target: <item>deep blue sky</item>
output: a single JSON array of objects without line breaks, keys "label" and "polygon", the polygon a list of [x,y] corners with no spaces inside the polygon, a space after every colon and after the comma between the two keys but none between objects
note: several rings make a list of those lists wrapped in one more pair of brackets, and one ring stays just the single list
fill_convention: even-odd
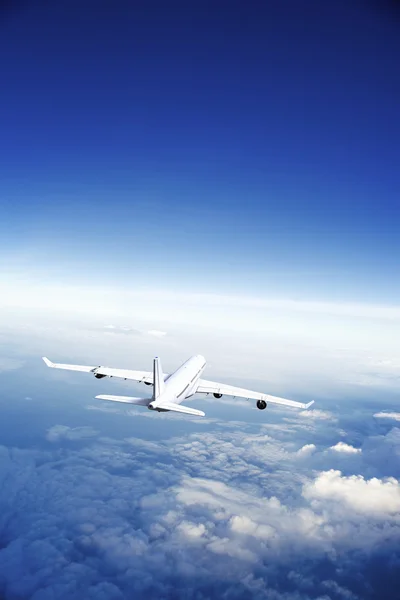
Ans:
[{"label": "deep blue sky", "polygon": [[400,168],[400,74],[400,20],[392,2],[379,11],[373,2],[279,0],[264,2],[70,2],[9,3],[0,20],[0,200],[3,210],[0,226],[1,255],[29,269],[57,269],[59,278],[93,277],[97,267],[111,280],[154,275],[164,284],[171,273],[176,286],[182,276],[190,287],[237,290],[243,285],[255,293],[288,294],[314,298],[364,299],[394,303],[400,290],[396,277],[400,264]]}]

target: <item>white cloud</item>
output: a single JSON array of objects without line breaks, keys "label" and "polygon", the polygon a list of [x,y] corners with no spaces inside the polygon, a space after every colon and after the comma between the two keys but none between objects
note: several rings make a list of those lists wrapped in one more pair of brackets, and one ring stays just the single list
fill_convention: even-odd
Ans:
[{"label": "white cloud", "polygon": [[262,539],[266,539],[271,538],[275,534],[275,530],[271,527],[267,525],[261,525],[254,521],[250,518],[246,516],[242,516],[234,515],[229,522],[230,529],[235,533],[243,534],[258,537]]},{"label": "white cloud", "polygon": [[297,414],[301,417],[308,418],[306,419],[325,420],[336,421],[337,419],[331,412],[317,409],[313,409],[315,410],[307,410],[301,411]]},{"label": "white cloud", "polygon": [[388,413],[382,412],[380,412],[373,415],[375,418],[386,419],[392,419],[398,421],[400,421],[400,413],[392,412],[386,412]]},{"label": "white cloud", "polygon": [[356,448],[350,445],[343,442],[339,442],[335,445],[330,447],[330,449],[336,452],[350,454],[357,454],[362,452],[362,448]]},{"label": "white cloud", "polygon": [[305,445],[297,451],[297,455],[302,457],[306,456],[310,456],[311,454],[315,452],[316,448],[317,447],[313,444],[307,444]]},{"label": "white cloud", "polygon": [[304,486],[303,495],[307,500],[327,501],[337,503],[357,512],[372,515],[386,517],[400,512],[400,484],[398,480],[390,477],[383,480],[377,478],[367,479],[360,475],[344,476],[337,470],[329,470],[319,474],[317,478]]},{"label": "white cloud", "polygon": [[139,330],[129,326],[120,325],[122,326],[111,325],[107,325],[102,329],[106,329],[106,333],[115,334],[127,334],[140,335],[141,333]]},{"label": "white cloud", "polygon": [[137,335],[148,336],[159,338],[163,338],[167,335],[167,331],[157,330],[158,329],[142,330],[134,327],[123,325],[116,325],[110,324],[105,326],[101,329],[106,330],[106,333],[113,334]]},{"label": "white cloud", "polygon": [[198,538],[202,536],[206,533],[206,529],[203,523],[197,524],[191,522],[185,521],[181,521],[178,526],[178,530],[186,537],[192,540]]}]

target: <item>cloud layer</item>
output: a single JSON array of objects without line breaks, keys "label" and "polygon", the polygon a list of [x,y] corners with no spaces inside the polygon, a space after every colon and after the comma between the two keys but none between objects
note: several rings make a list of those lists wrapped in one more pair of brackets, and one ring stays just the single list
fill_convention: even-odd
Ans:
[{"label": "cloud layer", "polygon": [[[118,440],[104,436],[89,426],[54,425],[47,432],[48,450],[0,448],[0,488],[7,493],[0,494],[0,595],[7,599],[122,599],[135,597],[194,598],[201,600],[212,597],[283,600],[391,598],[382,582],[390,578],[393,584],[400,584],[398,572],[400,524],[400,486],[394,475],[380,476],[382,464],[395,465],[400,439],[390,430],[384,435],[372,435],[366,439],[361,452],[327,452],[332,446],[327,441],[340,426],[324,419],[312,419],[312,429],[297,429],[294,424],[253,426],[223,427],[216,420],[207,430],[160,441],[145,440],[140,435]],[[331,466],[336,457],[342,461],[340,470]],[[298,424],[305,424],[302,415],[297,415]]]}]

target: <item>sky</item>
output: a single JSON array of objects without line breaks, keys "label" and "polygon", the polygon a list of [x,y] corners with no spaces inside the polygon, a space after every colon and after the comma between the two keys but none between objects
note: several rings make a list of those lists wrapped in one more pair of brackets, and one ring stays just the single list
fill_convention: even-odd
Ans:
[{"label": "sky", "polygon": [[3,215],[0,226],[2,269],[17,276],[96,283],[101,279],[109,284],[198,290],[236,294],[245,290],[249,295],[392,304],[397,302],[399,258],[399,118],[400,85],[397,65],[400,48],[397,3],[293,1],[192,3],[81,1],[62,2],[7,2],[2,11],[0,40],[2,91],[0,102],[0,174]]},{"label": "sky", "polygon": [[[399,587],[400,489],[400,303],[399,264],[400,12],[397,2],[373,1],[162,2],[9,0],[0,5],[0,529],[0,600],[122,600],[131,598],[269,600],[396,600]],[[246,400],[195,396],[187,402],[206,413],[204,418],[159,413],[94,399],[97,394],[144,395],[141,385],[46,368],[41,356],[60,362],[149,370],[156,354],[169,374],[194,353],[206,356],[205,378],[314,404],[307,412],[271,405],[263,412]]]}]

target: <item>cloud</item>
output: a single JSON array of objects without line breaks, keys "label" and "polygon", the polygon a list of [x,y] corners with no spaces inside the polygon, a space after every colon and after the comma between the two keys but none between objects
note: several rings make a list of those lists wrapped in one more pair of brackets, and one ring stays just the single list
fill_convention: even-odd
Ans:
[{"label": "cloud", "polygon": [[388,413],[382,412],[378,412],[380,413],[376,413],[373,415],[375,418],[386,419],[392,419],[398,421],[400,421],[400,413],[392,412],[386,412]]},{"label": "cloud", "polygon": [[131,437],[133,438],[125,438],[125,442],[131,445],[136,451],[141,452],[146,451],[144,452],[149,452],[159,454],[164,452],[164,448],[163,445],[154,442]]},{"label": "cloud", "polygon": [[331,412],[317,409],[313,410],[307,410],[301,411],[297,414],[301,417],[314,420],[314,419],[325,420],[336,421],[337,419]]},{"label": "cloud", "polygon": [[375,516],[390,517],[400,517],[400,482],[394,478],[387,478],[383,480],[375,478],[366,481],[362,475],[342,476],[342,472],[335,470],[330,470],[319,474],[317,478],[304,486],[303,495],[306,499],[313,500],[343,503],[344,506],[357,512]]},{"label": "cloud", "polygon": [[[57,448],[50,452],[0,448],[0,487],[8,492],[0,496],[0,588],[5,598],[65,598],[122,599],[137,596],[205,599],[211,597],[300,600],[316,597],[333,599],[365,597],[372,584],[363,565],[377,549],[381,555],[396,557],[400,528],[395,480],[386,479],[367,480],[360,476],[347,477],[336,471],[311,474],[306,461],[297,462],[293,439],[283,443],[262,432],[216,430],[157,442],[131,437],[121,441],[96,437],[85,427],[72,428],[58,425],[52,428],[53,440],[76,439],[89,442],[86,446]],[[300,449],[306,459],[314,444],[307,444]],[[383,582],[390,566],[383,566],[381,572]]]},{"label": "cloud", "polygon": [[297,451],[297,455],[300,456],[304,457],[309,455],[316,451],[316,446],[313,444],[307,444],[305,445]]},{"label": "cloud", "polygon": [[168,333],[166,331],[156,330],[157,329],[147,330],[142,330],[128,326],[116,325],[110,324],[105,326],[101,329],[106,330],[106,333],[111,334],[138,335],[136,336],[147,336],[159,338],[165,337]]},{"label": "cloud", "polygon": [[357,454],[362,452],[362,448],[356,448],[350,445],[343,442],[338,442],[335,446],[331,446],[330,449],[336,452],[348,454]]},{"label": "cloud", "polygon": [[87,426],[72,428],[67,426],[61,425],[54,425],[53,427],[49,428],[46,435],[46,439],[51,442],[58,442],[61,440],[66,440],[73,441],[90,438],[96,437],[99,433],[91,427]]},{"label": "cloud", "polygon": [[113,335],[123,334],[124,335],[141,335],[141,331],[138,329],[132,327],[122,326],[118,326],[110,324],[111,325],[105,325],[102,330],[106,330],[105,333]]},{"label": "cloud", "polygon": [[363,440],[362,451],[362,455],[367,467],[367,472],[369,476],[392,476],[400,478],[400,427],[394,426],[384,435],[371,435]]}]

